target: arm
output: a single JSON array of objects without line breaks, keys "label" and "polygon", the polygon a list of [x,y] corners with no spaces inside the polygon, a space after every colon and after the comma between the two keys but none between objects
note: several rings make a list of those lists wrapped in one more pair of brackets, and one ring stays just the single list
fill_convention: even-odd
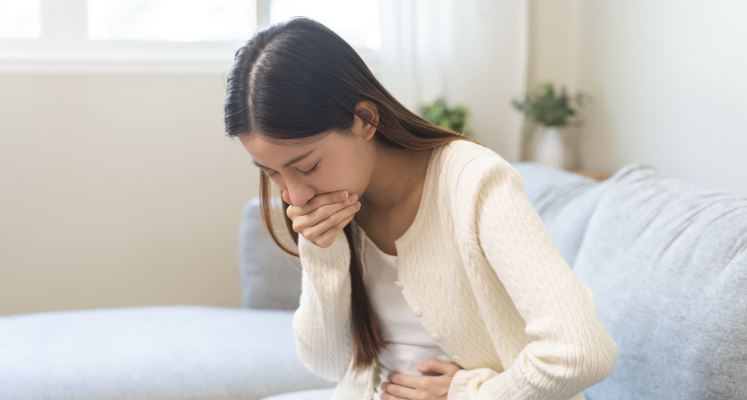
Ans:
[{"label": "arm", "polygon": [[489,368],[457,371],[450,387],[447,400],[469,400],[488,399],[517,400],[521,399],[566,400],[601,381],[611,373],[619,350],[598,316],[592,291],[578,280],[554,244],[540,217],[525,195],[522,176],[509,163],[497,154],[473,160],[465,170],[465,196],[459,207],[474,207],[473,234],[467,244],[471,253],[478,254],[482,253],[503,284],[526,323],[525,332],[535,339],[524,348],[510,367],[500,373]]},{"label": "arm", "polygon": [[294,312],[292,325],[295,335],[297,352],[303,365],[312,372],[325,379],[337,382],[341,381],[352,359],[351,281],[351,276],[349,271],[350,251],[345,233],[341,230],[337,235],[332,245],[326,248],[320,247],[299,234],[298,239],[299,254],[302,267],[302,290],[298,309]]}]

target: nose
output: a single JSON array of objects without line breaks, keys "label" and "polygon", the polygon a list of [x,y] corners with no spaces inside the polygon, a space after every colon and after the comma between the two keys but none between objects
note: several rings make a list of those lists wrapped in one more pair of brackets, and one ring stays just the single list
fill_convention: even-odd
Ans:
[{"label": "nose", "polygon": [[311,188],[307,186],[302,185],[298,185],[294,186],[288,185],[285,190],[286,203],[288,198],[291,200],[290,204],[294,206],[300,207],[305,204],[315,196],[315,191]]}]

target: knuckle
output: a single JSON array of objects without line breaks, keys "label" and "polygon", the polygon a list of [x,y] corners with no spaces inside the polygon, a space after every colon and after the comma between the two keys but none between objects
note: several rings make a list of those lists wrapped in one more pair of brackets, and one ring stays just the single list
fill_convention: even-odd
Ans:
[{"label": "knuckle", "polygon": [[422,387],[427,388],[431,387],[434,385],[433,378],[429,377],[426,377],[421,380]]},{"label": "knuckle", "polygon": [[316,217],[319,213],[321,208],[316,208],[318,209],[313,209],[309,212],[306,215],[311,218],[316,218]]}]

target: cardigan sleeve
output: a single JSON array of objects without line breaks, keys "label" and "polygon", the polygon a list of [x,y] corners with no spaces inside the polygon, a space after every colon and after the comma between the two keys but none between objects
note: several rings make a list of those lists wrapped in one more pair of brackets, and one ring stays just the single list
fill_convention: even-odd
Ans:
[{"label": "cardigan sleeve", "polygon": [[298,309],[294,312],[292,320],[297,352],[303,365],[312,372],[328,381],[341,382],[352,358],[351,277],[349,269],[350,259],[350,251],[345,233],[341,230],[334,239],[333,244],[326,248],[320,247],[305,238],[302,234],[298,234],[298,247],[302,270],[302,288]]},{"label": "cardigan sleeve", "polygon": [[540,217],[525,195],[523,179],[516,169],[495,152],[493,155],[475,158],[464,171],[467,175],[466,194],[460,207],[474,207],[472,242],[468,244],[471,254],[486,259],[499,278],[525,322],[525,333],[535,339],[526,345],[509,367],[500,373],[489,368],[461,369],[454,376],[448,394],[448,400],[485,400],[490,399],[513,400],[567,400],[606,378],[612,371],[619,350],[598,315],[594,298],[590,289],[578,280],[552,240]]}]

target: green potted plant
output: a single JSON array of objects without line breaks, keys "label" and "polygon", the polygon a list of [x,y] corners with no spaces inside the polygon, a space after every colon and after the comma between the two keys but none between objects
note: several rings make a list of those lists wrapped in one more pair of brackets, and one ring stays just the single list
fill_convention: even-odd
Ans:
[{"label": "green potted plant", "polygon": [[468,137],[472,137],[472,132],[467,127],[467,119],[470,113],[467,107],[459,104],[452,107],[448,106],[445,98],[442,96],[430,103],[421,103],[418,107],[418,114],[430,122],[444,128],[461,134]]},{"label": "green potted plant", "polygon": [[526,119],[532,124],[526,141],[530,142],[535,132],[542,132],[539,144],[534,151],[534,160],[558,168],[569,169],[575,161],[569,154],[570,141],[568,127],[581,127],[581,122],[578,116],[578,110],[592,97],[587,93],[580,91],[573,96],[569,95],[564,85],[558,93],[551,81],[545,81],[526,94],[522,100],[512,99],[510,104],[523,114]]}]

